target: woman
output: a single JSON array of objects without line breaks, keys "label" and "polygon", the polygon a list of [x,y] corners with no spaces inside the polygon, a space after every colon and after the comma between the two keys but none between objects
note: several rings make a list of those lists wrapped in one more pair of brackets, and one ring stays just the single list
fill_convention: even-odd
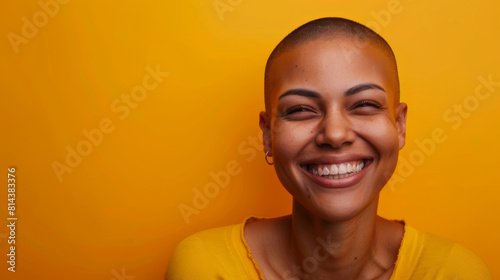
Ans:
[{"label": "woman", "polygon": [[377,215],[379,193],[395,170],[399,151],[405,144],[407,104],[399,102],[399,80],[394,54],[385,40],[370,29],[358,23],[343,18],[323,18],[309,22],[293,31],[278,44],[268,59],[265,75],[265,112],[261,112],[259,124],[262,130],[266,162],[273,165],[282,184],[293,197],[292,215],[271,219],[248,218],[241,224],[203,231],[187,238],[179,244],[172,258],[167,275],[169,280],[186,279],[491,279],[488,269],[476,255],[464,247],[450,241],[415,229],[401,221],[391,221]]}]

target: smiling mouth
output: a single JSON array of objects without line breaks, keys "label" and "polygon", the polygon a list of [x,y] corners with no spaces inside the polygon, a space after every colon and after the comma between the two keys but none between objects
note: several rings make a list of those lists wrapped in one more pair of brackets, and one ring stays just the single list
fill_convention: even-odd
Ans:
[{"label": "smiling mouth", "polygon": [[331,179],[340,179],[352,176],[358,173],[365,168],[366,164],[364,160],[358,160],[337,164],[308,164],[303,167],[306,171],[316,176]]}]

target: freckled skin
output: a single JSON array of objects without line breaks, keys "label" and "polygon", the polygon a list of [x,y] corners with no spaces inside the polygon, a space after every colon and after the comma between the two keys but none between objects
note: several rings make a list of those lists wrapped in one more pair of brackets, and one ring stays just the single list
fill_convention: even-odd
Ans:
[{"label": "freckled skin", "polygon": [[[320,39],[301,44],[283,54],[273,63],[274,91],[269,95],[271,107],[278,112],[272,116],[261,112],[261,127],[269,127],[265,144],[271,150],[277,175],[283,185],[302,206],[312,213],[330,221],[339,221],[352,218],[371,204],[377,204],[379,192],[388,180],[387,171],[391,174],[395,168],[399,149],[403,147],[405,138],[406,104],[397,104],[397,83],[394,65],[385,52],[372,43],[359,50],[345,55],[345,49],[357,49],[348,39],[324,40]],[[305,159],[325,153],[338,154],[353,153],[366,155],[374,160],[364,178],[355,187],[343,189],[327,189],[316,186],[300,169],[299,163]],[[288,90],[297,88],[312,90],[321,94],[319,100],[301,96],[288,96],[278,100],[279,95]],[[386,92],[371,89],[346,97],[343,93],[351,87],[363,83],[374,83],[383,87]],[[315,112],[300,112],[290,116],[284,116],[280,113],[298,105],[310,106]],[[354,104],[362,100],[372,100],[381,105],[382,109],[366,108],[353,108]]]},{"label": "freckled skin", "polygon": [[[403,233],[402,224],[377,216],[379,193],[395,169],[399,151],[405,143],[406,104],[399,102],[398,84],[395,64],[386,51],[371,43],[361,47],[353,45],[353,40],[337,39],[318,39],[300,44],[282,54],[274,60],[269,72],[272,88],[268,95],[269,111],[260,113],[259,124],[263,132],[264,148],[273,158],[275,170],[281,183],[293,197],[292,215],[249,223],[245,228],[245,237],[258,264],[266,279],[280,279],[293,267],[300,267],[303,260],[314,253],[318,237],[327,238],[337,245],[325,261],[318,263],[318,268],[307,276],[311,279],[390,279]],[[360,180],[345,188],[326,188],[317,184],[301,166],[304,161],[323,155],[353,155],[361,155],[371,163],[364,169]],[[278,98],[281,94],[292,89],[300,89],[312,91],[318,94],[318,98],[294,95]],[[365,83],[376,84],[384,89],[365,89],[349,96],[344,95],[347,90]]]}]

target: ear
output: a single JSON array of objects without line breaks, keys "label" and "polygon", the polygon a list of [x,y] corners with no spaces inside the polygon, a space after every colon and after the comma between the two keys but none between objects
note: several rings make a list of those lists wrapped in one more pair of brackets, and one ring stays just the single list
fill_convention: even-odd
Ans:
[{"label": "ear", "polygon": [[395,113],[397,130],[398,130],[399,147],[400,151],[404,146],[405,144],[406,134],[406,129],[407,109],[407,104],[403,103],[400,103],[397,108]]},{"label": "ear", "polygon": [[269,115],[266,112],[262,111],[259,115],[259,125],[263,133],[263,137],[264,151],[265,152],[269,151],[269,155],[272,156],[272,146],[271,123],[271,119]]}]

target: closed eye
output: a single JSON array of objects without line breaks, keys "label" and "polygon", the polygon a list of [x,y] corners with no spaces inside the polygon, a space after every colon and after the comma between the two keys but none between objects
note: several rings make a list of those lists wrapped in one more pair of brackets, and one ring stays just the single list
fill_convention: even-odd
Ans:
[{"label": "closed eye", "polygon": [[383,108],[383,106],[378,103],[374,101],[368,100],[363,100],[354,104],[350,109],[354,114],[363,115],[371,115],[379,113]]},{"label": "closed eye", "polygon": [[317,110],[311,107],[302,105],[298,105],[298,106],[291,107],[290,109],[286,110],[285,111],[282,115],[285,119],[292,121],[299,121],[308,120],[316,117],[318,114]]},{"label": "closed eye", "polygon": [[309,108],[304,106],[296,106],[291,108],[284,113],[285,116],[290,115],[295,113],[304,112],[309,112],[313,111]]},{"label": "closed eye", "polygon": [[364,100],[352,105],[353,109],[361,107],[369,107],[381,108],[381,105],[375,102],[366,100]]}]

